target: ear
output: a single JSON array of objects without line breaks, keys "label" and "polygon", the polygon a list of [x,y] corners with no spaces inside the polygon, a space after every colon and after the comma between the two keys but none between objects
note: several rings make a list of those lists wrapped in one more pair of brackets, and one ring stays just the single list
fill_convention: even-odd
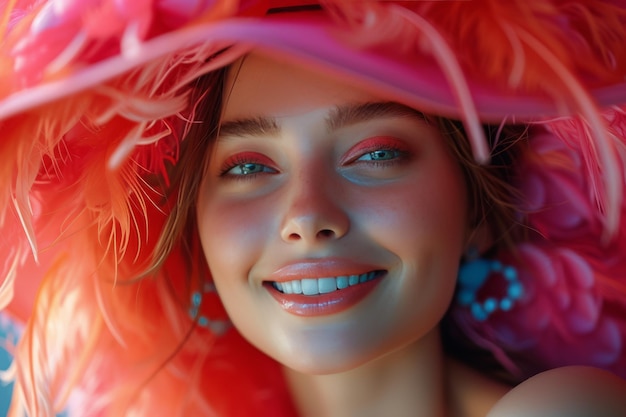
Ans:
[{"label": "ear", "polygon": [[478,225],[469,230],[468,235],[466,240],[465,251],[466,254],[471,253],[475,256],[484,254],[491,249],[494,243],[493,233],[487,222],[483,221]]}]

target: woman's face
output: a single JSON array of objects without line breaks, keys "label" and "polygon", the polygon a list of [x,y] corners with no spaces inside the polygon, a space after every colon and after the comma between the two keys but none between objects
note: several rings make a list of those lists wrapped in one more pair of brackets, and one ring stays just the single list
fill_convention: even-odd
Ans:
[{"label": "woman's face", "polygon": [[458,263],[467,235],[467,198],[462,173],[440,134],[415,111],[319,73],[252,54],[233,67],[226,84],[221,132],[210,156],[209,167],[200,189],[197,213],[202,246],[218,291],[235,327],[253,344],[279,362],[300,372],[329,373],[351,369],[422,338],[436,327],[448,306],[454,290]]}]

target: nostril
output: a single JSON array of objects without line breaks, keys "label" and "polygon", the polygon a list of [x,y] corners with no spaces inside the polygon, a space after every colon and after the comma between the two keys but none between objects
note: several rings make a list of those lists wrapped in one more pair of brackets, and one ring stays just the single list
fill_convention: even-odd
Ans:
[{"label": "nostril", "polygon": [[327,238],[331,238],[335,236],[335,232],[329,229],[324,229],[322,230],[321,230],[317,233],[318,237]]},{"label": "nostril", "polygon": [[297,233],[291,233],[290,235],[289,233],[288,239],[291,241],[296,241],[300,239],[302,237]]},{"label": "nostril", "polygon": [[[336,235],[335,231],[334,231],[330,229],[322,229],[315,234],[315,238],[318,239],[323,239],[334,238]],[[300,240],[304,237],[302,234],[294,232],[295,233],[290,233],[287,237],[288,240],[294,242]]]}]

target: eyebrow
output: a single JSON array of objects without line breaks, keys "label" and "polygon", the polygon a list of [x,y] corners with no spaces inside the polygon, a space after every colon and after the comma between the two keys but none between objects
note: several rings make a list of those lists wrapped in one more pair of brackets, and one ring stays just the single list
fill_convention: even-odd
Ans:
[{"label": "eyebrow", "polygon": [[420,119],[425,120],[424,114],[408,106],[395,102],[367,102],[367,103],[352,105],[343,105],[331,110],[326,119],[327,130],[334,131],[350,125],[356,124],[379,118],[399,118],[416,117]]},{"label": "eyebrow", "polygon": [[[326,129],[330,132],[338,130],[344,127],[360,123],[379,118],[405,118],[410,117],[425,120],[426,118],[424,114],[408,106],[395,102],[370,102],[337,106],[331,110],[325,119]],[[270,117],[258,116],[260,117],[238,119],[221,123],[219,127],[219,137],[240,137],[253,136],[276,135],[280,133],[281,129],[280,125],[274,117]]]},{"label": "eyebrow", "polygon": [[219,127],[218,133],[218,137],[229,136],[237,137],[254,136],[271,135],[280,133],[280,127],[275,118],[271,117],[254,117],[256,118],[238,119],[232,121],[222,122]]}]

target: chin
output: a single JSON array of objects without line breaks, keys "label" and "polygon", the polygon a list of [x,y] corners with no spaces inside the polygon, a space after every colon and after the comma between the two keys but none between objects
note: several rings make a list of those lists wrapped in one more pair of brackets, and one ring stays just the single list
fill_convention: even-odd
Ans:
[{"label": "chin", "polygon": [[300,373],[310,375],[328,375],[342,373],[352,371],[385,355],[386,351],[355,352],[353,349],[349,350],[338,350],[326,349],[322,352],[318,351],[300,351],[296,356],[291,353],[287,354],[270,355],[282,365],[291,370]]}]

